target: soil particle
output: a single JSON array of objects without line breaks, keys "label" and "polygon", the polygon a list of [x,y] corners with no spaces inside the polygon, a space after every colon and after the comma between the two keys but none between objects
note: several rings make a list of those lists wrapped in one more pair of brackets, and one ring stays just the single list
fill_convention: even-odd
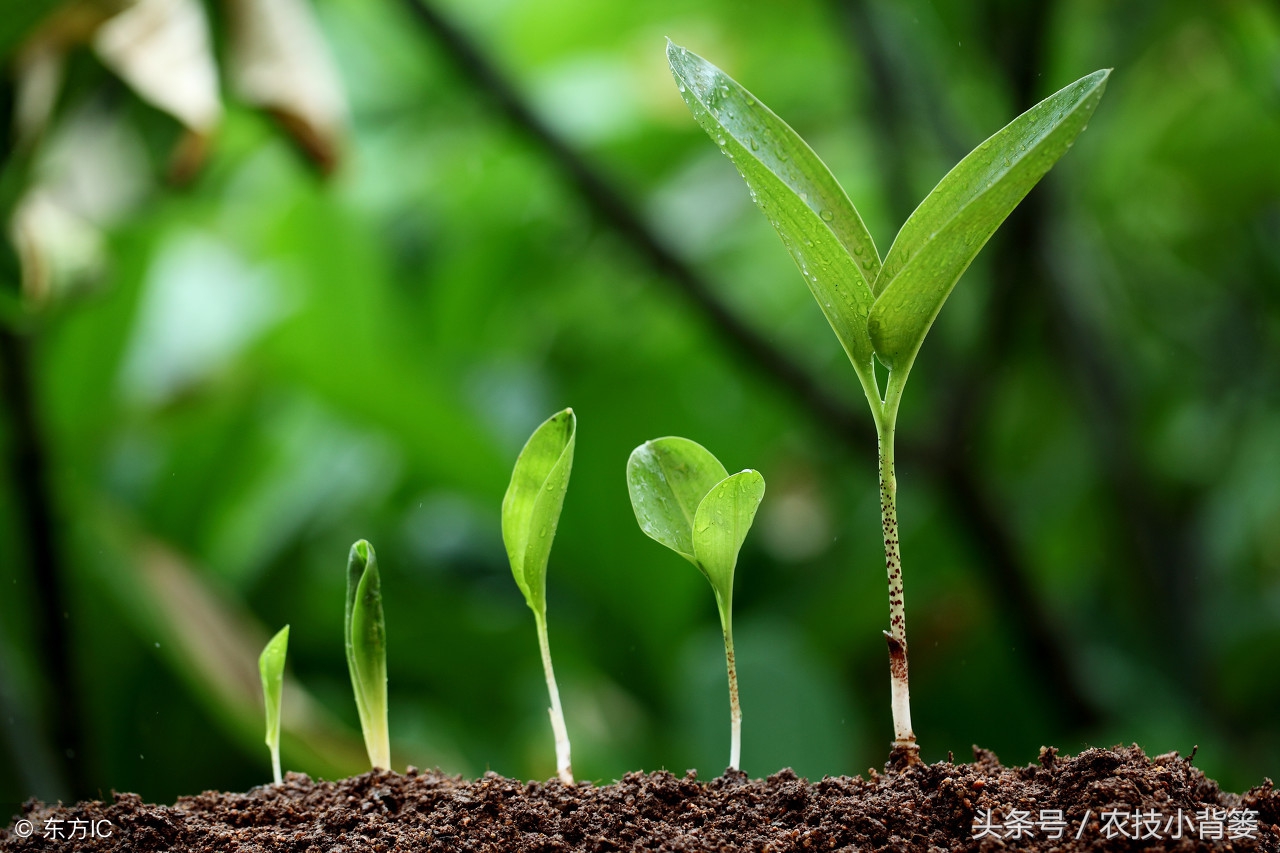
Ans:
[{"label": "soil particle", "polygon": [[1269,781],[1243,795],[1227,794],[1176,753],[1150,759],[1136,747],[1088,750],[1073,759],[1042,748],[1038,764],[1007,768],[991,752],[975,748],[973,763],[916,764],[895,772],[807,781],[787,769],[760,781],[735,771],[703,783],[694,774],[632,773],[609,785],[517,782],[491,773],[475,781],[410,768],[405,775],[377,771],[331,783],[291,773],[282,784],[259,787],[242,794],[211,792],[179,799],[174,806],[145,804],[134,794],[114,794],[114,801],[51,807],[32,801],[0,837],[0,851],[258,852],[341,853],[400,851],[462,851],[516,853],[563,851],[758,851],[948,851],[1251,850],[1280,852],[1280,796]]}]

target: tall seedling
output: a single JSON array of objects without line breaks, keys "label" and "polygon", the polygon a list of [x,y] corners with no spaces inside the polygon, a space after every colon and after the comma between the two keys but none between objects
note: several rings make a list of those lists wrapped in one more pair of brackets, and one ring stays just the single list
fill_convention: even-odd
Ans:
[{"label": "tall seedling", "polygon": [[390,769],[390,756],[387,709],[386,637],[377,560],[373,547],[366,540],[358,540],[351,548],[348,559],[345,622],[345,646],[349,669],[364,739],[371,766],[376,769]]},{"label": "tall seedling", "polygon": [[731,718],[730,768],[740,770],[741,714],[732,629],[733,582],[738,554],[765,492],[764,479],[758,472],[750,469],[731,475],[709,450],[692,441],[678,436],[650,440],[633,451],[627,465],[628,490],[636,518],[643,532],[689,560],[711,582],[721,622],[727,663]]},{"label": "tall seedling", "polygon": [[[719,69],[684,48],[668,43],[667,55],[677,86],[698,122],[736,166],[756,202],[778,232],[853,365],[877,427],[882,525],[889,585],[890,629],[885,632],[889,647],[895,750],[906,762],[918,761],[918,749],[910,718],[907,645],[898,529],[893,439],[902,392],[922,341],[956,282],[998,226],[1083,131],[1102,95],[1110,71],[1100,70],[1078,80],[1025,112],[970,153],[942,179],[904,224],[883,261],[853,204],[822,161],[786,123]],[[882,390],[872,364],[875,358],[889,371]]]},{"label": "tall seedling", "polygon": [[549,711],[555,742],[559,778],[566,784],[573,784],[569,741],[549,650],[546,619],[546,573],[549,554],[558,524],[570,475],[575,447],[576,419],[572,409],[566,409],[550,418],[537,428],[520,453],[502,504],[502,533],[514,578],[534,615],[546,681],[551,703]]}]

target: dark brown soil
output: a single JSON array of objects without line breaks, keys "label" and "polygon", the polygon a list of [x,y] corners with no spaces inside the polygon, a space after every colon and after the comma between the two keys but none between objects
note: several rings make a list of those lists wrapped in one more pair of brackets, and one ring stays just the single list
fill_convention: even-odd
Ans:
[{"label": "dark brown soil", "polygon": [[164,807],[145,804],[134,794],[115,794],[115,802],[48,807],[32,802],[0,838],[2,851],[199,851],[330,853],[365,851],[721,851],[1035,850],[1280,850],[1280,797],[1269,781],[1243,795],[1226,794],[1177,753],[1148,759],[1137,747],[1089,750],[1071,759],[1043,749],[1039,765],[1006,769],[992,753],[976,749],[973,764],[916,765],[901,772],[809,782],[786,770],[760,781],[736,772],[705,782],[666,773],[633,773],[608,786],[521,783],[492,774],[473,782],[435,772],[370,773],[336,782],[318,782],[292,773],[281,786],[263,786],[242,794],[207,792]]}]

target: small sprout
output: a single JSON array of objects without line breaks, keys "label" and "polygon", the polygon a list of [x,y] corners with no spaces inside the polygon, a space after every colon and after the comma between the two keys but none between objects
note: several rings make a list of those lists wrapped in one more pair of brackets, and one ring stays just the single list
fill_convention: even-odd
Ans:
[{"label": "small sprout", "polygon": [[345,624],[345,645],[349,668],[366,748],[372,767],[376,769],[390,769],[390,752],[387,718],[386,636],[377,560],[373,547],[366,540],[359,540],[351,548],[348,561]]},{"label": "small sprout", "polygon": [[[1105,89],[1110,70],[1099,70],[1076,81],[1023,113],[971,152],[945,176],[903,225],[883,261],[855,207],[824,163],[788,125],[723,71],[686,49],[668,42],[667,57],[680,92],[697,121],[733,162],[794,259],[859,377],[878,432],[882,527],[889,583],[890,630],[884,632],[889,645],[895,754],[906,764],[920,761],[910,717],[907,655],[894,462],[894,435],[903,388],[925,336],[961,275],[1004,219],[1083,132]],[[873,367],[877,360],[889,371],[883,390]]]},{"label": "small sprout", "polygon": [[534,614],[544,671],[551,702],[549,713],[555,740],[558,776],[566,784],[573,784],[569,740],[550,656],[546,620],[546,573],[549,554],[558,524],[571,471],[576,439],[576,416],[568,408],[551,417],[537,428],[520,453],[502,504],[502,533],[514,578]]},{"label": "small sprout", "polygon": [[627,477],[630,499],[639,525],[646,534],[686,558],[703,573],[712,586],[720,616],[726,653],[731,713],[730,768],[740,770],[741,716],[732,632],[732,601],[734,572],[740,549],[765,492],[765,480],[756,470],[745,470],[730,476],[722,464],[702,446],[686,438],[668,437],[649,441],[635,449],[628,460]]},{"label": "small sprout", "polygon": [[283,675],[289,636],[289,626],[285,625],[268,643],[259,657],[259,668],[263,690],[266,716],[266,728],[265,743],[270,749],[275,784],[280,784],[282,780],[280,753],[280,714],[283,685]]}]

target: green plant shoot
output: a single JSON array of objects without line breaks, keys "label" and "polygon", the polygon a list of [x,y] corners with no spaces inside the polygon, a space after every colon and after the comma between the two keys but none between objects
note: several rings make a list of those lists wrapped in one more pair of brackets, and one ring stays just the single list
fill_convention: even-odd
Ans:
[{"label": "green plant shoot", "polygon": [[567,408],[548,419],[536,429],[518,456],[502,506],[502,533],[514,578],[534,615],[550,703],[549,713],[555,740],[558,777],[566,784],[573,784],[569,740],[549,650],[546,617],[546,574],[549,554],[559,521],[572,467],[576,433],[576,418],[572,410]]},{"label": "green plant shoot", "polygon": [[730,768],[740,770],[741,738],[741,715],[732,630],[733,581],[738,555],[765,492],[764,478],[756,471],[748,469],[730,476],[722,464],[702,446],[686,438],[668,437],[649,441],[633,450],[627,465],[628,490],[637,521],[647,535],[688,559],[710,581],[719,611],[725,647],[730,699],[731,725]]},{"label": "green plant shoot", "polygon": [[285,625],[267,644],[259,657],[259,669],[263,690],[266,720],[265,744],[269,747],[272,761],[274,782],[279,785],[282,781],[282,776],[280,756],[280,722],[283,685],[283,676],[289,636],[289,626]]},{"label": "green plant shoot", "polygon": [[390,752],[387,713],[386,637],[377,560],[373,547],[366,540],[358,540],[351,548],[348,559],[345,625],[345,645],[349,669],[366,748],[372,768],[390,770]]},{"label": "green plant shoot", "polygon": [[[809,146],[782,120],[726,74],[697,55],[668,42],[667,55],[677,86],[697,121],[736,166],[755,201],[778,232],[853,365],[871,409],[878,435],[882,526],[889,584],[890,630],[885,632],[889,647],[895,748],[908,763],[918,761],[918,748],[910,717],[905,616],[896,504],[897,483],[894,462],[894,436],[902,391],[924,338],[961,274],[1005,218],[1083,132],[1103,93],[1110,70],[1095,71],[1034,106],[973,150],[939,182],[901,228],[883,262],[860,216],[837,181]],[[879,386],[872,359],[889,369],[884,389]]]}]

